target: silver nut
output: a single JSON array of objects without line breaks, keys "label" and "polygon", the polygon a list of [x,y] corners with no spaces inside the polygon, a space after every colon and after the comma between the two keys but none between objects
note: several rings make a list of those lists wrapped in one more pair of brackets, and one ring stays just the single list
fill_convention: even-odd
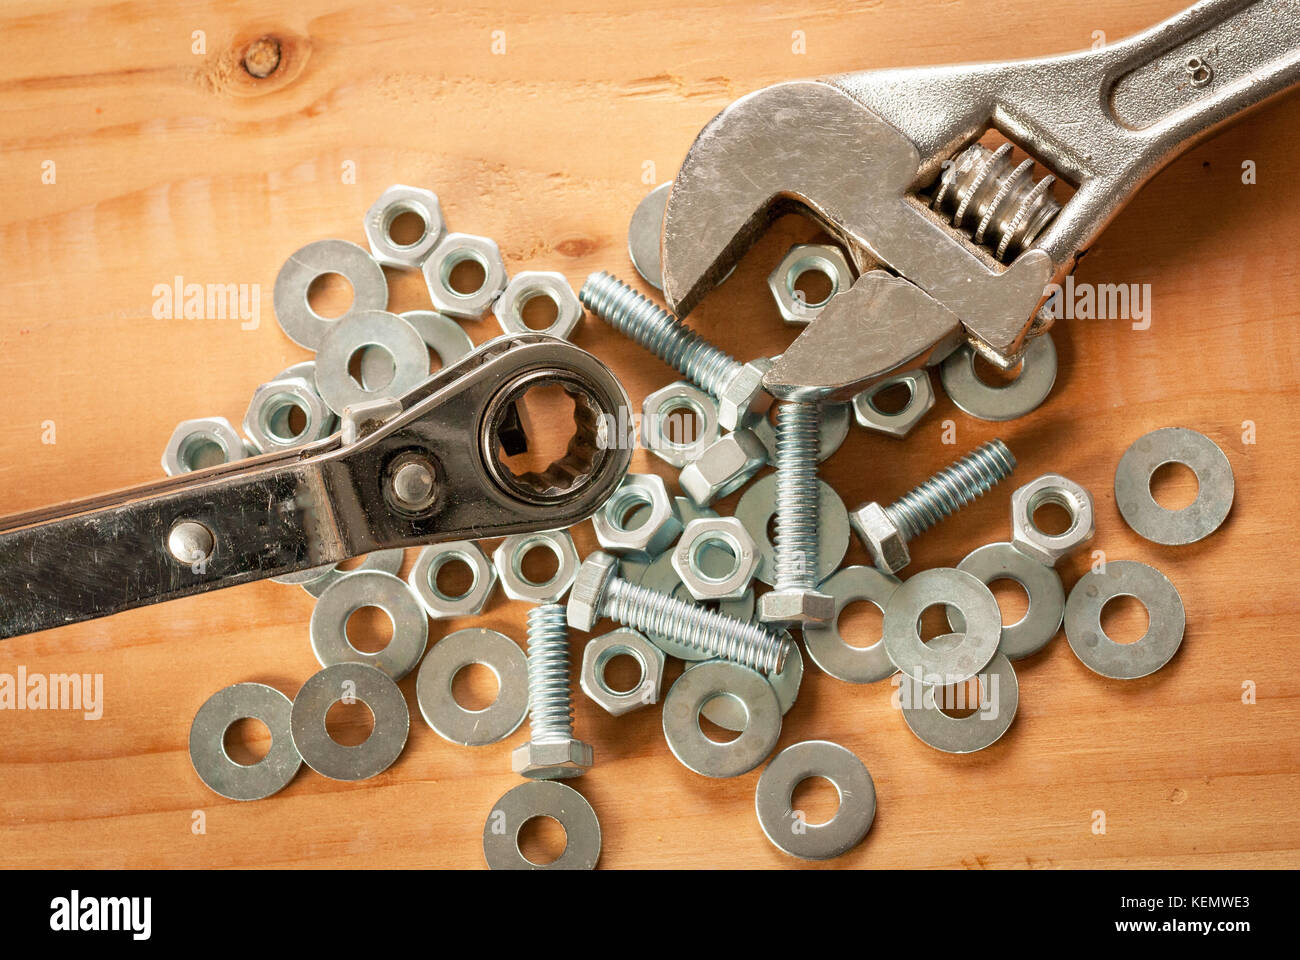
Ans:
[{"label": "silver nut", "polygon": [[[449,233],[437,244],[423,264],[424,275],[434,309],[449,316],[465,319],[477,319],[483,316],[507,284],[506,267],[497,243],[489,238],[459,233]],[[468,261],[477,262],[483,271],[483,280],[478,289],[471,291],[459,291],[452,286],[452,273],[457,266]]]},{"label": "silver nut", "polygon": [[[666,658],[664,653],[639,632],[628,628],[621,628],[591,640],[585,647],[579,683],[586,695],[610,714],[617,716],[658,702],[661,691]],[[604,677],[606,667],[615,657],[628,655],[640,664],[641,680],[626,692],[615,691],[608,686]]]},{"label": "silver nut", "polygon": [[671,564],[692,596],[698,601],[740,599],[749,588],[758,563],[757,547],[743,524],[734,517],[720,517],[715,519],[696,519],[687,524],[672,555]]},{"label": "silver nut", "polygon": [[[783,320],[789,324],[806,325],[816,318],[831,297],[849,288],[853,282],[852,272],[843,253],[838,247],[824,244],[800,244],[792,247],[768,277],[768,284]],[[798,278],[809,272],[820,272],[829,279],[831,287],[829,296],[816,303],[807,303],[797,287]]]},{"label": "silver nut", "polygon": [[825,623],[836,616],[836,600],[832,597],[814,590],[792,589],[773,589],[759,598],[759,620],[765,623],[791,625]]},{"label": "silver nut", "polygon": [[[571,535],[565,530],[515,535],[505,538],[493,554],[493,562],[504,592],[510,599],[527,601],[536,604],[557,603],[568,590],[576,577],[579,566],[579,558]],[[535,549],[549,550],[555,557],[557,565],[555,574],[544,582],[534,582],[524,575],[522,566],[524,557]]]},{"label": "silver nut", "polygon": [[[263,453],[287,449],[316,441],[330,435],[335,417],[311,384],[305,378],[284,378],[263,384],[255,391],[243,421],[243,428],[252,445]],[[301,427],[292,422],[295,410],[304,419]]]},{"label": "silver nut", "polygon": [[[429,190],[398,184],[388,187],[366,213],[364,229],[373,257],[381,264],[397,267],[416,268],[422,264],[436,245],[445,230],[445,225],[437,196]],[[415,241],[405,244],[397,242],[390,233],[394,222],[407,213],[419,218],[423,225],[423,232]]]},{"label": "silver nut", "polygon": [[594,764],[594,753],[590,745],[577,739],[539,742],[529,741],[512,751],[511,761],[514,772],[531,779],[563,779],[581,775]]},{"label": "silver nut", "polygon": [[[1046,474],[1017,489],[1011,497],[1012,521],[1012,544],[1023,553],[1049,566],[1054,566],[1061,559],[1092,539],[1095,532],[1094,510],[1090,493],[1080,485],[1060,475]],[[1055,535],[1044,533],[1034,522],[1034,513],[1045,504],[1058,504],[1070,514],[1071,524],[1064,532]]]},{"label": "silver nut", "polygon": [[243,439],[224,417],[210,417],[181,421],[173,431],[161,459],[162,469],[169,477],[241,459],[249,454]]},{"label": "silver nut", "polygon": [[723,429],[734,430],[764,416],[771,405],[772,398],[763,387],[763,379],[772,366],[770,358],[758,358],[743,365],[737,373],[721,389],[717,397],[719,422]]},{"label": "silver nut", "polygon": [[672,466],[682,467],[696,458],[719,437],[719,412],[716,400],[685,381],[679,381],[646,395],[642,410],[642,444]]},{"label": "silver nut", "polygon": [[910,554],[906,540],[880,504],[871,501],[850,514],[851,524],[870,553],[877,568],[883,572],[893,574],[910,564]]},{"label": "silver nut", "polygon": [[[408,576],[408,582],[432,619],[438,619],[479,614],[487,604],[496,583],[496,570],[478,545],[472,541],[454,541],[425,547],[420,551]],[[437,581],[439,572],[447,563],[462,562],[470,568],[473,578],[469,589],[461,596],[450,596],[438,588]]]},{"label": "silver nut", "polygon": [[[493,305],[493,312],[505,334],[528,333],[540,333],[561,339],[569,340],[583,315],[582,305],[563,274],[557,272],[537,271],[523,271],[512,277]],[[534,329],[528,326],[523,316],[524,305],[538,298],[548,299],[555,305],[556,319],[544,329]]]},{"label": "silver nut", "polygon": [[619,574],[619,561],[617,557],[603,551],[593,551],[583,562],[571,588],[566,610],[567,623],[572,629],[589,632],[602,617],[602,606],[608,583]]},{"label": "silver nut", "polygon": [[698,457],[683,468],[679,476],[679,482],[682,488],[698,506],[705,507],[740,488],[767,462],[767,451],[757,434],[747,428],[741,428],[733,432],[725,434],[701,452]]},{"label": "silver nut", "polygon": [[[639,553],[653,555],[664,552],[680,533],[682,526],[663,480],[656,475],[628,474],[618,489],[592,518],[597,540],[604,549],[619,553]],[[632,527],[627,526],[635,516],[639,522]]]},{"label": "silver nut", "polygon": [[[910,371],[881,381],[854,397],[852,404],[856,420],[864,428],[898,439],[905,438],[935,404],[935,396],[928,372],[922,369]],[[906,386],[910,395],[906,404],[897,411],[885,412],[875,405],[874,399],[885,391],[900,384]]]}]

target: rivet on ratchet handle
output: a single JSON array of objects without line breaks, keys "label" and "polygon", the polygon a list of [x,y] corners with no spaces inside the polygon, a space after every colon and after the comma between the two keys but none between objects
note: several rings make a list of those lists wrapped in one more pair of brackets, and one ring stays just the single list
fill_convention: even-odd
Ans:
[{"label": "rivet on ratchet handle", "polygon": [[[624,389],[599,360],[569,343],[543,335],[527,334],[494,339],[401,397],[350,412],[340,433],[309,446],[232,463],[109,494],[0,519],[0,638],[116,613],[125,609],[336,562],[379,549],[521,533],[568,526],[593,514],[623,480],[633,444],[618,432],[632,422]],[[574,432],[564,455],[545,469],[516,473],[504,459],[519,450],[519,401],[533,388],[558,384],[574,402]]]},{"label": "rivet on ratchet handle", "polygon": [[[872,71],[770,85],[729,105],[697,136],[674,182],[664,215],[662,245],[663,290],[670,309],[684,317],[718,281],[774,217],[792,208],[810,213],[849,248],[862,275],[852,289],[836,296],[771,370],[764,384],[777,395],[801,398],[849,396],[898,367],[935,361],[963,339],[1004,369],[1015,365],[1027,337],[1047,328],[1038,311],[1050,282],[1060,282],[1137,189],[1180,152],[1300,81],[1300,0],[1207,0],[1140,34],[1094,51],[1005,63]],[[1058,211],[1044,182],[984,150],[963,151],[992,126],[1077,191]],[[881,321],[881,301],[897,301],[921,319],[923,330],[913,331],[905,320]],[[901,331],[911,332],[892,350],[882,343]],[[891,288],[900,281],[916,288],[912,293]]]}]

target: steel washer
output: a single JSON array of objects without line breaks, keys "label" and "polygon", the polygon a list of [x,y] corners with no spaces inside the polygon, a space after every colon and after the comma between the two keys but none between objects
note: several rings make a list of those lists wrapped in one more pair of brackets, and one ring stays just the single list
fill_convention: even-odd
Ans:
[{"label": "steel washer", "polygon": [[[197,711],[190,729],[189,750],[192,764],[200,779],[213,791],[226,798],[243,801],[262,799],[279,791],[293,779],[302,762],[290,732],[291,701],[281,692],[264,684],[247,682],[234,684],[216,692]],[[245,766],[231,759],[225,750],[224,737],[229,727],[240,719],[260,720],[271,733],[271,745],[266,755],[257,763]]]},{"label": "steel washer", "polygon": [[[426,346],[436,354],[442,368],[449,367],[474,349],[473,343],[468,335],[456,321],[433,310],[409,310],[397,315],[409,323],[420,335]],[[361,383],[368,389],[383,390],[392,377],[393,371],[386,357],[376,351],[368,350],[361,356]]]},{"label": "steel washer", "polygon": [[[1108,561],[1102,571],[1089,571],[1074,585],[1067,600],[1064,620],[1067,639],[1076,656],[1090,669],[1103,676],[1116,679],[1134,679],[1149,675],[1167,664],[1181,645],[1185,628],[1185,610],[1177,589],[1159,570],[1135,561]],[[1145,606],[1149,617],[1148,631],[1136,642],[1125,644],[1116,643],[1105,634],[1100,622],[1101,611],[1109,600],[1119,596],[1132,596]]]},{"label": "steel washer", "polygon": [[[422,663],[416,680],[416,696],[420,711],[427,724],[442,737],[450,742],[466,746],[479,746],[498,742],[517,730],[527,715],[529,700],[527,659],[522,649],[510,638],[496,631],[483,628],[466,628],[447,635],[433,646]],[[498,694],[493,703],[481,710],[468,710],[457,702],[451,689],[457,671],[472,664],[481,664],[491,670],[498,680]]]},{"label": "steel washer", "polygon": [[[316,359],[316,385],[320,396],[335,413],[341,414],[347,406],[400,395],[412,389],[429,376],[430,367],[428,350],[422,337],[408,321],[384,310],[355,311],[336,321],[318,345]],[[358,383],[349,371],[350,360],[357,351],[381,346],[393,358],[394,369],[391,377],[382,387],[371,390]]]},{"label": "steel washer", "polygon": [[[675,757],[689,769],[704,776],[722,778],[742,775],[760,764],[776,745],[782,727],[780,706],[771,684],[759,673],[729,661],[715,660],[684,672],[671,687],[662,707],[662,722],[666,740]],[[721,695],[734,696],[744,704],[748,717],[745,729],[732,741],[720,744],[708,738],[699,727],[700,710],[708,700]]]},{"label": "steel washer", "polygon": [[[428,620],[422,605],[405,582],[391,573],[372,570],[356,572],[336,580],[320,594],[312,613],[309,626],[310,640],[317,659],[323,667],[346,662],[364,663],[376,667],[395,680],[401,680],[418,664],[426,649],[428,638]],[[362,652],[352,645],[347,636],[347,621],[354,612],[366,606],[378,607],[388,615],[393,625],[392,638],[384,648],[374,653]]]},{"label": "steel washer", "polygon": [[[394,681],[381,670],[364,663],[338,663],[317,672],[303,684],[293,702],[290,724],[293,742],[305,763],[319,774],[335,780],[354,781],[374,776],[386,770],[400,755],[408,736],[410,719],[405,699]],[[342,746],[331,737],[326,727],[326,715],[332,705],[348,696],[363,702],[374,715],[373,729],[368,739],[355,746]]]},{"label": "steel washer", "polygon": [[968,344],[951,353],[940,365],[940,379],[947,395],[960,410],[978,419],[997,422],[1012,420],[1026,415],[1041,405],[1051,392],[1057,373],[1057,355],[1050,334],[1044,333],[1031,340],[1025,352],[1021,375],[1004,386],[993,386],[985,383],[978,377],[975,367],[976,354]]},{"label": "steel washer", "polygon": [[[882,642],[887,656],[907,677],[922,683],[957,684],[969,679],[985,667],[997,652],[1002,630],[1000,610],[989,588],[972,574],[953,568],[932,568],[918,573],[902,583],[889,599],[884,613]],[[956,606],[961,610],[967,626],[961,642],[947,649],[921,641],[917,623],[924,610],[935,605]]]},{"label": "steel washer", "polygon": [[342,578],[358,572],[376,570],[397,575],[403,561],[405,553],[400,547],[372,552],[363,556],[357,566],[349,569],[342,569],[337,565],[318,568],[325,571],[320,576],[302,584],[305,591],[317,598],[332,584]]},{"label": "steel washer", "polygon": [[[766,836],[782,852],[801,859],[822,860],[839,856],[856,846],[870,830],[876,810],[876,793],[870,773],[859,758],[841,745],[826,741],[805,741],[789,746],[776,755],[760,775],[756,789],[755,803],[758,820]],[[809,824],[796,818],[792,805],[792,793],[800,783],[812,777],[823,777],[835,785],[841,802],[832,819],[820,824]]]},{"label": "steel washer", "polygon": [[[1221,448],[1203,434],[1186,428],[1169,427],[1153,431],[1136,440],[1122,456],[1116,471],[1114,486],[1117,505],[1126,523],[1143,538],[1162,545],[1182,545],[1199,541],[1216,530],[1227,517],[1234,499],[1235,485],[1231,465]],[[1179,463],[1191,470],[1198,480],[1198,495],[1190,505],[1178,510],[1169,510],[1155,501],[1150,488],[1151,477],[1158,468],[1169,463]]]},{"label": "steel washer", "polygon": [[[301,346],[314,350],[320,346],[328,331],[345,319],[362,312],[385,310],[388,302],[387,280],[381,266],[363,247],[345,240],[327,239],[308,244],[292,254],[282,267],[275,281],[273,300],[277,321],[286,335]],[[344,314],[334,319],[322,317],[312,310],[308,301],[308,291],[313,281],[328,273],[337,273],[347,279],[353,291],[352,304]]]},{"label": "steel washer", "polygon": [[[1028,607],[1023,617],[1013,624],[1003,625],[998,650],[1012,660],[1019,660],[1037,653],[1053,639],[1061,628],[1065,607],[1065,594],[1059,574],[1055,570],[1022,553],[1009,543],[993,543],[977,548],[960,561],[956,568],[972,574],[986,585],[1001,579],[1008,579],[1022,585],[1028,597]],[[961,633],[965,630],[964,619],[954,607],[948,607],[948,621],[953,630]]]},{"label": "steel washer", "polygon": [[902,581],[873,567],[851,566],[840,569],[821,583],[819,591],[831,595],[836,603],[834,616],[824,624],[806,624],[803,629],[803,640],[809,656],[817,666],[830,676],[849,683],[872,683],[892,676],[897,670],[885,651],[883,638],[866,648],[854,647],[845,642],[837,626],[839,616],[850,603],[862,601],[870,602],[884,612],[889,599]]},{"label": "steel washer", "polygon": [[[490,870],[589,870],[595,868],[601,849],[601,831],[596,814],[586,799],[572,787],[554,780],[530,780],[511,789],[496,802],[485,823],[483,834],[484,858]],[[561,823],[566,835],[566,845],[562,854],[549,864],[535,864],[525,858],[518,845],[518,834],[525,822],[538,817],[550,817]]]},{"label": "steel washer", "polygon": [[[782,669],[778,672],[765,677],[776,695],[782,715],[787,714],[797,698],[804,672],[803,656],[797,644],[792,643]],[[727,697],[717,697],[706,702],[700,712],[702,716],[724,729],[739,732],[745,728],[747,718],[742,705]],[[687,664],[686,671],[696,669],[704,663],[714,662],[707,660]]]},{"label": "steel washer", "polygon": [[[935,693],[943,687],[916,683],[908,678],[904,679],[902,715],[907,725],[917,737],[930,746],[948,753],[963,754],[985,749],[999,739],[1011,725],[1018,707],[1018,680],[1010,660],[999,651],[979,673],[980,687],[980,704],[977,710],[965,717],[957,718],[943,713],[935,702]],[[952,650],[960,641],[960,634],[948,634],[932,639],[929,646]],[[989,698],[994,710],[986,711],[985,698],[992,687],[996,692],[996,700]]]}]

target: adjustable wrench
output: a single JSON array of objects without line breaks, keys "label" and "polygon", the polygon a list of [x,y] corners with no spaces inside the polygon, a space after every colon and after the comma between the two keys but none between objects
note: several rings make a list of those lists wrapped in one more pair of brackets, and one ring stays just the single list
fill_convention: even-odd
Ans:
[{"label": "adjustable wrench", "polygon": [[[563,341],[534,333],[494,339],[401,397],[345,411],[342,432],[308,446],[234,462],[97,497],[0,519],[0,638],[108,615],[130,608],[338,562],[374,550],[553,529],[577,523],[595,512],[623,480],[632,448],[627,394],[597,358]],[[558,383],[573,398],[575,432],[564,456],[544,470],[516,474],[502,458],[518,448],[518,403],[531,388]]]},{"label": "adjustable wrench", "polygon": [[[675,178],[664,215],[662,241],[663,290],[670,309],[684,317],[727,272],[773,218],[794,209],[810,214],[849,249],[861,276],[849,290],[833,297],[770,371],[764,385],[778,397],[843,399],[900,368],[938,361],[964,340],[1004,370],[1015,366],[1029,337],[1044,331],[1051,321],[1041,309],[1049,284],[1061,282],[1137,189],[1179,153],[1218,130],[1229,120],[1292,88],[1300,79],[1300,0],[1205,0],[1140,34],[1098,50],[1016,62],[862,72],[776,84],[742,98],[726,108],[700,132]],[[1062,206],[1052,198],[1051,177],[1034,182],[1032,162],[1012,167],[1007,148],[991,153],[975,143],[991,127],[1076,190]]]}]

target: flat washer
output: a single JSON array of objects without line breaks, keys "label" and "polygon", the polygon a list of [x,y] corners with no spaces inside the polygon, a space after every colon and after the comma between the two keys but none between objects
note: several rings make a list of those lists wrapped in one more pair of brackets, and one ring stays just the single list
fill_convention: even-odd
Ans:
[{"label": "flat washer", "polygon": [[[290,734],[291,701],[279,691],[264,684],[247,682],[232,685],[216,692],[196,712],[189,735],[189,751],[192,764],[200,779],[213,791],[226,798],[243,801],[262,799],[279,791],[291,781],[301,765],[301,758]],[[224,738],[229,727],[240,719],[257,719],[266,725],[271,734],[271,745],[266,755],[256,764],[244,765],[231,759],[225,749]]]},{"label": "flat washer", "polygon": [[639,202],[630,220],[628,235],[628,251],[633,266],[644,281],[659,291],[663,288],[660,243],[664,214],[672,184],[671,180],[654,188]]},{"label": "flat washer", "polygon": [[[437,356],[441,368],[449,367],[474,349],[471,338],[456,321],[434,310],[411,310],[397,314],[419,333],[426,346]],[[387,357],[377,351],[368,350],[362,355],[361,366],[362,383],[369,389],[382,389],[392,378],[392,367]]]},{"label": "flat washer", "polygon": [[[337,780],[354,781],[372,777],[386,770],[400,756],[409,732],[409,714],[405,699],[394,681],[381,670],[363,663],[338,663],[317,672],[303,684],[293,702],[291,717],[292,739],[304,762],[322,776]],[[350,697],[362,701],[371,711],[375,720],[368,740],[354,746],[342,746],[330,736],[326,727],[326,715],[333,704]]]},{"label": "flat washer", "polygon": [[978,377],[975,367],[976,356],[970,345],[964,345],[947,357],[940,366],[940,379],[947,395],[959,409],[971,416],[986,421],[1009,421],[1026,415],[1039,407],[1051,392],[1057,372],[1057,355],[1050,334],[1044,333],[1031,340],[1026,349],[1021,373],[1016,379],[1002,386],[988,385]]},{"label": "flat washer", "polygon": [[[871,827],[876,809],[876,793],[870,773],[859,758],[841,745],[826,741],[804,741],[787,747],[776,755],[760,775],[756,790],[755,803],[759,824],[770,841],[783,853],[806,860],[824,860],[840,856],[859,844]],[[821,824],[806,824],[792,809],[792,794],[800,783],[812,777],[823,777],[834,785],[840,797],[840,805],[831,819]]]},{"label": "flat washer", "polygon": [[[531,780],[514,787],[500,798],[487,818],[483,834],[484,858],[490,870],[591,870],[596,866],[601,850],[601,833],[598,819],[592,807],[578,791],[563,783],[551,780]],[[561,823],[566,835],[566,845],[562,854],[550,864],[536,864],[526,859],[519,848],[518,835],[524,824],[537,817],[550,817]]]},{"label": "flat washer", "polygon": [[[957,718],[944,714],[935,701],[936,693],[944,688],[904,680],[900,695],[903,717],[908,726],[917,737],[930,746],[948,753],[963,754],[982,750],[996,742],[1011,725],[1018,707],[1018,680],[1010,660],[999,651],[978,675],[980,683],[980,702],[978,708],[966,717]],[[955,648],[960,642],[961,634],[950,634],[932,639],[929,645],[947,649]]]},{"label": "flat washer", "polygon": [[[1090,571],[1075,584],[1067,600],[1064,620],[1067,639],[1076,656],[1090,669],[1103,676],[1118,679],[1134,679],[1149,675],[1167,664],[1181,645],[1185,628],[1185,610],[1177,589],[1159,570],[1137,561],[1108,561],[1102,571]],[[1116,596],[1132,596],[1144,605],[1150,618],[1147,632],[1136,642],[1121,645],[1110,639],[1101,627],[1100,616],[1105,603]]]},{"label": "flat washer", "polygon": [[[672,551],[670,550],[652,561],[635,581],[641,585],[684,601],[707,607],[725,615],[746,621],[752,620],[756,606],[756,593],[751,587],[738,599],[702,603],[696,601],[682,582],[678,573],[671,563]],[[646,633],[647,638],[669,656],[686,661],[701,661],[711,658],[706,651],[685,644],[671,637]]]},{"label": "flat washer", "polygon": [[[416,680],[416,696],[421,714],[432,729],[449,742],[466,746],[479,746],[498,742],[517,730],[527,715],[529,700],[527,659],[522,649],[510,638],[496,631],[483,628],[466,628],[447,635],[433,646],[422,663]],[[452,689],[454,678],[461,669],[472,664],[480,664],[491,670],[498,680],[498,694],[493,703],[481,710],[467,710],[456,701]]]},{"label": "flat washer", "polygon": [[[362,312],[385,310],[388,302],[387,281],[382,268],[369,252],[357,244],[337,239],[328,239],[310,243],[292,254],[282,267],[275,281],[273,300],[277,320],[283,331],[291,340],[308,349],[317,349],[328,331],[341,321]],[[329,273],[338,273],[348,280],[353,292],[353,300],[348,310],[339,317],[331,319],[315,314],[308,301],[308,290],[315,279]]]},{"label": "flat washer", "polygon": [[832,596],[836,603],[834,616],[824,624],[805,624],[802,632],[805,646],[811,660],[827,674],[842,681],[859,684],[875,682],[892,676],[897,669],[887,655],[882,639],[867,647],[854,647],[845,642],[838,628],[838,617],[849,604],[861,601],[871,602],[883,612],[891,596],[901,583],[899,579],[868,566],[850,566],[838,570],[819,585],[819,591]]},{"label": "flat washer", "polygon": [[[772,473],[750,485],[736,505],[734,516],[742,522],[754,541],[758,552],[759,562],[754,575],[761,582],[772,585],[775,579],[775,550],[767,531],[768,522],[776,511],[776,475]],[[831,575],[839,566],[847,552],[850,539],[850,526],[848,512],[842,500],[832,487],[819,479],[819,549],[817,563],[817,577],[819,581]]]},{"label": "flat washer", "polygon": [[[959,562],[956,569],[968,572],[987,585],[1001,579],[1011,580],[1023,587],[1028,597],[1028,608],[1020,621],[1002,627],[998,651],[1014,661],[1036,654],[1053,639],[1061,628],[1065,607],[1065,592],[1059,575],[1055,569],[1037,561],[1016,549],[1009,543],[994,543],[977,548]],[[965,630],[964,621],[959,612],[950,607],[948,611],[948,621],[954,631],[961,633]]]},{"label": "flat washer", "polygon": [[[782,670],[764,677],[775,693],[783,716],[787,714],[797,698],[804,671],[803,656],[797,644],[791,643]],[[715,724],[725,729],[738,732],[744,730],[747,720],[744,708],[737,701],[724,697],[718,697],[705,703],[700,714]],[[697,669],[701,662],[687,664],[686,670]]]},{"label": "flat washer", "polygon": [[[684,766],[700,775],[717,778],[734,777],[752,770],[766,758],[778,741],[782,725],[780,706],[772,686],[762,675],[739,664],[719,660],[701,664],[683,673],[671,687],[662,707],[662,724],[669,748]],[[732,741],[718,744],[704,734],[699,723],[700,710],[709,700],[720,695],[734,696],[743,704],[747,714],[746,728]]]},{"label": "flat washer", "polygon": [[[316,385],[322,399],[336,414],[341,414],[346,407],[387,397],[396,397],[412,389],[429,376],[430,367],[428,350],[421,336],[411,324],[397,315],[383,310],[369,310],[350,314],[334,323],[326,336],[321,339],[316,354]],[[373,390],[367,389],[349,373],[349,363],[356,351],[380,346],[391,355],[394,367],[391,378],[381,387]]]},{"label": "flat washer", "polygon": [[[428,638],[428,620],[422,605],[405,582],[393,574],[374,570],[357,572],[338,579],[319,595],[309,625],[310,642],[317,659],[323,667],[345,662],[364,663],[376,667],[395,680],[402,679],[418,664],[426,649]],[[368,606],[377,607],[385,612],[392,622],[392,638],[384,648],[374,653],[361,652],[348,641],[347,620],[357,610]]]},{"label": "flat washer", "polygon": [[[1001,615],[996,600],[988,587],[972,574],[953,568],[932,568],[915,574],[896,589],[886,605],[883,621],[882,643],[891,662],[909,678],[925,684],[954,685],[970,679],[986,666],[996,653],[1001,635]],[[967,625],[962,641],[947,650],[923,642],[918,633],[918,622],[924,610],[935,605],[958,606]]]},{"label": "flat washer", "polygon": [[396,575],[401,567],[406,552],[399,548],[371,552],[363,556],[357,566],[349,569],[342,569],[337,565],[324,568],[325,572],[319,577],[302,584],[303,588],[312,596],[318,597],[333,583],[343,577],[359,572],[371,570],[378,570]]},{"label": "flat washer", "polygon": [[[1133,443],[1122,457],[1116,471],[1114,487],[1117,505],[1126,523],[1142,537],[1161,545],[1183,545],[1199,541],[1215,531],[1225,520],[1232,506],[1235,490],[1234,475],[1228,458],[1212,440],[1200,433],[1186,428],[1168,427],[1150,432]],[[1198,495],[1190,505],[1178,510],[1169,510],[1157,503],[1151,493],[1150,482],[1156,470],[1167,463],[1179,463],[1192,470],[1198,481]]]}]

